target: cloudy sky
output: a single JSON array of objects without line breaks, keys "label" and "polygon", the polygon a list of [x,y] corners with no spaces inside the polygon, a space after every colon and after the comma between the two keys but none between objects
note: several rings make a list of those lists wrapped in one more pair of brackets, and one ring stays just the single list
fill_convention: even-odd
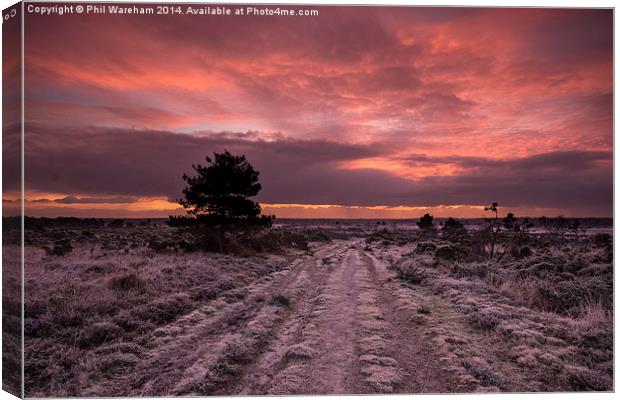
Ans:
[{"label": "cloudy sky", "polygon": [[[312,7],[320,11],[313,17],[138,16],[100,15],[27,16],[26,29],[26,185],[27,215],[49,215],[144,217],[166,216],[177,211],[183,185],[181,175],[212,152],[244,153],[259,171],[263,190],[257,198],[267,212],[283,217],[416,217],[427,211],[437,216],[483,217],[483,206],[494,201],[519,215],[612,216],[612,10]],[[7,193],[5,203],[17,197]]]}]

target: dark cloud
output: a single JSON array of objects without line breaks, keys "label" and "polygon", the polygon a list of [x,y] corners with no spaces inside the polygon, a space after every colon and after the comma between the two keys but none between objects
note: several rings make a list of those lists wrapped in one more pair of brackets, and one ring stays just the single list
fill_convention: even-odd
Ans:
[{"label": "dark cloud", "polygon": [[466,163],[475,164],[476,168],[462,174],[446,177],[428,177],[419,182],[418,192],[428,199],[434,197],[440,199],[442,204],[479,204],[494,201],[513,206],[554,207],[570,210],[581,209],[611,215],[613,204],[613,181],[611,164],[612,160],[612,153],[590,152],[559,152],[506,161],[482,160],[467,160]]},{"label": "dark cloud", "polygon": [[247,139],[247,135],[242,134],[237,137],[233,134],[197,135],[181,134],[162,131],[145,131],[107,128],[61,129],[29,125],[26,134],[27,189],[47,192],[80,193],[102,195],[167,196],[174,199],[180,195],[183,184],[181,177],[185,172],[189,172],[193,163],[204,163],[205,156],[225,150],[246,154],[263,174],[264,179],[280,179],[287,171],[294,175],[301,170],[328,168],[338,162],[374,156],[380,153],[374,147],[323,141],[307,141],[291,139],[280,139],[271,141]]},{"label": "dark cloud", "polygon": [[68,198],[63,202],[110,202],[112,196],[165,196],[171,199],[180,197],[183,186],[181,175],[190,171],[192,163],[203,163],[206,155],[226,149],[232,152],[245,154],[260,172],[263,189],[258,200],[268,203],[334,204],[363,206],[386,205],[428,206],[453,204],[477,205],[495,201],[514,206],[547,207],[612,213],[612,184],[611,153],[582,151],[553,152],[509,160],[495,160],[471,157],[432,158],[422,154],[411,156],[418,163],[454,163],[464,168],[464,172],[453,176],[432,176],[417,180],[410,180],[377,169],[343,169],[341,163],[380,155],[389,156],[381,146],[347,144],[325,141],[306,141],[281,138],[270,141],[252,139],[252,135],[217,134],[196,136],[168,132],[94,128],[82,130],[53,130],[30,125],[27,130],[27,188],[44,192],[82,193],[89,196],[84,198]]},{"label": "dark cloud", "polygon": [[532,45],[529,49],[524,47],[522,51],[530,54],[533,59],[554,59],[558,65],[569,63],[573,65],[578,64],[592,64],[601,60],[612,64],[612,54],[609,50],[613,47],[613,35],[609,34],[613,26],[613,14],[604,9],[590,9],[588,10],[562,10],[557,13],[555,18],[543,21],[527,33],[528,37],[532,39]]},{"label": "dark cloud", "polygon": [[133,197],[105,197],[101,198],[95,197],[78,197],[71,195],[58,199],[46,199],[46,198],[30,200],[31,203],[46,203],[69,204],[124,204],[133,203],[137,202],[137,198]]},{"label": "dark cloud", "polygon": [[483,170],[488,173],[494,171],[500,171],[503,173],[517,170],[519,171],[524,170],[533,173],[544,170],[585,171],[600,168],[602,162],[605,166],[609,166],[612,160],[612,153],[601,151],[578,151],[570,150],[568,151],[559,151],[539,154],[531,156],[511,159],[492,159],[481,157],[465,157],[457,156],[435,157],[427,156],[423,154],[413,154],[401,159],[415,166],[450,164],[456,165],[471,170]]}]

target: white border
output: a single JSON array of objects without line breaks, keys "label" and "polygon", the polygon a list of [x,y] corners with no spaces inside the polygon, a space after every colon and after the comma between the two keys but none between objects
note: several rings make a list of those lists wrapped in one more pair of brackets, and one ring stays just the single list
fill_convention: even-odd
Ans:
[{"label": "white border", "polygon": [[[421,1],[403,0],[390,0],[386,1],[376,0],[338,0],[334,1],[326,0],[302,1],[297,0],[281,1],[234,0],[220,1],[209,1],[189,0],[182,3],[193,3],[230,4],[234,3],[247,4],[257,3],[323,5],[335,4],[346,5],[376,5],[431,6],[517,7],[550,7],[573,8],[608,8],[615,7],[616,2],[612,0],[592,0],[588,1],[568,0],[561,1],[553,0],[522,1],[506,0],[501,1],[485,0],[425,0]],[[450,398],[454,397],[464,400],[476,399],[505,400],[536,398],[555,399],[614,399],[614,393],[554,393],[552,394],[491,394],[425,395],[390,395],[389,399],[421,399],[419,400]],[[616,174],[615,151],[615,141],[617,128],[616,111],[616,94],[614,81],[614,222],[620,177]],[[265,396],[259,398],[270,399],[285,399],[289,398],[302,399],[319,399],[323,396]],[[0,8],[4,9],[16,3],[16,1],[6,0],[0,0]],[[131,3],[171,3],[165,1],[157,0],[139,1],[121,1]],[[0,391],[0,400],[14,399],[15,397],[4,391]],[[617,383],[617,357],[614,361],[614,390]],[[341,396],[331,395],[329,399],[344,399],[355,398],[360,396]],[[618,40],[618,33],[614,28],[614,55]],[[618,241],[614,240],[614,254],[618,254],[620,247]],[[231,396],[229,397],[204,397],[206,398],[243,399],[244,397]],[[618,276],[614,272],[614,288],[616,293],[618,286]],[[614,326],[614,344],[617,345],[618,333]],[[618,310],[618,296],[614,298],[614,310]],[[0,186],[2,181],[1,150],[0,152]],[[616,75],[618,66],[614,61],[614,76]],[[85,1],[67,1],[65,2],[85,3]],[[385,396],[377,395],[372,398],[379,398]],[[0,55],[1,53],[1,32],[0,34]],[[616,321],[618,313],[616,311],[614,321]],[[24,111],[22,98],[22,116]],[[22,195],[22,211],[23,209],[23,193]],[[2,111],[0,106],[0,121]],[[615,25],[615,11],[614,13],[614,27]],[[0,368],[0,378],[2,373]]]}]

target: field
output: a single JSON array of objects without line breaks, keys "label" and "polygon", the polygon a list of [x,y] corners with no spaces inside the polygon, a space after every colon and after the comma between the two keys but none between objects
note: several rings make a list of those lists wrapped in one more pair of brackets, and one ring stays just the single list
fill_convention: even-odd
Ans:
[{"label": "field", "polygon": [[[509,248],[509,232],[498,240],[496,257],[488,258],[488,244],[473,227],[455,234],[440,229],[420,230],[414,224],[375,221],[333,222],[284,222],[260,233],[215,234],[170,227],[158,220],[27,220],[25,275],[25,385],[27,397],[272,394],[612,391],[613,329],[612,311],[613,279],[611,236],[593,225],[579,234],[538,230],[519,238],[519,246]],[[18,250],[17,246],[5,243],[4,252]]]}]

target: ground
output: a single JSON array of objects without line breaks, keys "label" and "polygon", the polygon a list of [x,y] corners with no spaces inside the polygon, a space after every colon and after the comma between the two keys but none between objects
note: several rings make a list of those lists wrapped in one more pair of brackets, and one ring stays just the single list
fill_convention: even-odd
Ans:
[{"label": "ground", "polygon": [[[507,276],[525,262],[530,269],[542,257],[504,263],[442,261],[427,248],[444,243],[439,239],[366,227],[278,252],[239,255],[154,248],[148,235],[166,236],[173,228],[158,226],[58,230],[48,229],[30,235],[26,264],[26,396],[147,396],[251,394],[326,394],[567,391],[612,389],[612,328],[610,314],[591,302],[589,311],[573,315],[544,309],[529,298],[518,298]],[[574,271],[572,280],[594,267],[604,286],[610,261],[596,259],[607,250],[589,249],[588,258],[597,260]],[[53,250],[67,241],[72,250]]]}]

